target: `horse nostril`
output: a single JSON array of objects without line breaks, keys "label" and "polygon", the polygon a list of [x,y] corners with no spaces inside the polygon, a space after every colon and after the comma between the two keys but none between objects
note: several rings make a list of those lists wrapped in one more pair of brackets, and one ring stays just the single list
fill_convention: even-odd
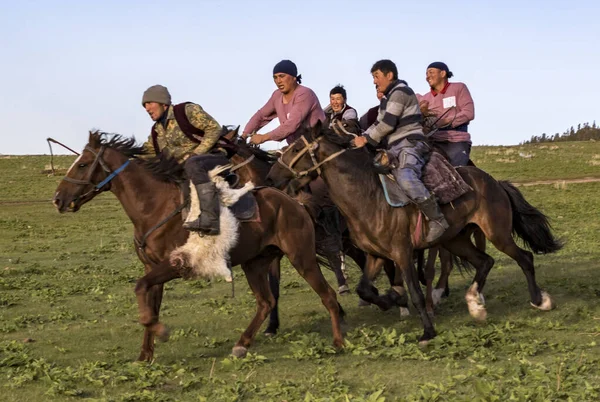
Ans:
[{"label": "horse nostril", "polygon": [[52,202],[55,207],[60,210],[62,206],[62,201],[58,198],[54,198]]}]

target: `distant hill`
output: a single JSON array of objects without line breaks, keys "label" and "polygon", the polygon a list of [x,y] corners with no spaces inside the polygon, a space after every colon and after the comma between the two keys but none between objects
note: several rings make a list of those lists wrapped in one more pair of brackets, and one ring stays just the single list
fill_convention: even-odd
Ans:
[{"label": "distant hill", "polygon": [[577,129],[572,126],[562,134],[556,133],[553,135],[548,135],[545,133],[539,136],[532,136],[530,140],[526,141],[520,144],[532,144],[550,142],[573,141],[600,141],[600,127],[596,126],[595,120],[590,127],[590,123],[578,124]]}]

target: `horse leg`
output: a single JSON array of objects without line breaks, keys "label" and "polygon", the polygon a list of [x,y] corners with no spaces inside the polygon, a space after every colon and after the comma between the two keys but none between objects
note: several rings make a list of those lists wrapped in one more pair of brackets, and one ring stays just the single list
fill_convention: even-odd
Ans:
[{"label": "horse leg", "polygon": [[151,361],[153,357],[154,347],[154,339],[155,335],[164,341],[168,340],[168,330],[158,319],[163,293],[163,284],[180,276],[176,270],[172,268],[169,264],[165,263],[160,265],[149,271],[141,278],[136,283],[135,291],[138,303],[140,322],[145,328],[141,353],[137,360],[144,361]]},{"label": "horse leg", "polygon": [[533,255],[531,252],[521,249],[514,241],[510,235],[502,238],[497,238],[493,236],[490,240],[498,250],[504,253],[516,261],[521,268],[527,280],[530,297],[532,306],[538,309],[545,311],[553,309],[554,305],[550,296],[547,292],[541,290],[536,282],[535,275],[535,270],[533,260]]},{"label": "horse leg", "polygon": [[409,316],[410,312],[408,308],[408,295],[405,289],[402,277],[402,273],[398,266],[392,260],[385,259],[383,262],[383,268],[388,278],[391,287],[383,297],[389,299],[392,304],[399,307],[401,318]]},{"label": "horse leg", "polygon": [[432,292],[433,299],[434,305],[438,305],[443,297],[448,297],[450,293],[449,286],[449,276],[453,268],[452,254],[442,247],[438,247],[439,254],[441,266],[441,273],[435,288]]},{"label": "horse leg", "polygon": [[[348,256],[354,260],[357,265],[361,270],[361,274],[364,270],[366,265],[366,253],[354,245],[348,236],[343,236],[343,251],[347,257]],[[359,298],[358,306],[361,307],[371,305],[368,301]],[[372,285],[371,292],[378,294],[378,289]]]},{"label": "horse leg", "polygon": [[425,303],[425,299],[418,280],[418,275],[412,259],[412,252],[410,252],[410,246],[406,247],[399,247],[394,258],[396,264],[404,275],[404,278],[409,290],[413,304],[420,316],[424,327],[424,333],[419,339],[419,343],[423,345],[427,344],[429,340],[433,339],[437,335],[431,318],[426,309]]},{"label": "horse leg", "polygon": [[421,285],[426,286],[426,280],[424,268],[424,250],[415,250],[416,257],[417,263],[416,267],[417,267],[418,278]]},{"label": "horse leg", "polygon": [[326,257],[335,275],[338,286],[338,292],[340,295],[347,294],[351,291],[350,290],[346,283],[346,279],[342,270],[342,261],[338,252],[328,252]]},{"label": "horse leg", "polygon": [[344,342],[341,327],[342,320],[345,314],[340,304],[338,303],[335,292],[328,283],[322,273],[316,260],[314,255],[307,255],[307,254],[300,245],[296,245],[293,249],[285,252],[290,262],[300,274],[320,297],[323,304],[329,312],[332,325],[332,329],[334,341],[333,340],[334,347],[339,348],[343,347]]},{"label": "horse leg", "polygon": [[487,312],[485,308],[485,302],[482,293],[487,277],[494,264],[494,259],[490,256],[476,248],[471,241],[470,236],[462,234],[444,243],[443,247],[453,254],[465,259],[475,267],[476,273],[472,283],[465,295],[470,315],[474,318],[480,321],[486,320]]},{"label": "horse leg", "polygon": [[[419,276],[423,275],[423,279],[425,283],[426,289],[425,300],[426,298],[426,307],[428,314],[433,317],[434,313],[434,308],[437,303],[436,296],[433,290],[433,282],[435,275],[435,260],[436,260],[439,247],[433,247],[428,250],[428,255],[427,262],[424,269],[422,267],[418,269]],[[423,282],[420,278],[420,281],[423,285]]]},{"label": "horse leg", "polygon": [[241,265],[247,279],[249,285],[255,296],[257,304],[257,310],[255,316],[234,347],[233,346],[232,355],[239,358],[244,357],[247,353],[248,349],[260,327],[276,304],[275,298],[271,292],[268,278],[269,268],[272,267],[274,259],[279,259],[280,257],[276,255],[259,256]]},{"label": "horse leg", "polygon": [[486,248],[486,238],[484,233],[481,229],[477,229],[473,232],[473,236],[475,243],[476,246],[480,251],[485,252]]},{"label": "horse leg", "polygon": [[275,299],[275,305],[272,309],[269,316],[269,322],[267,328],[263,333],[267,336],[272,336],[276,334],[280,326],[278,312],[278,302],[280,291],[280,265],[281,257],[278,257],[270,264],[269,269],[269,274],[268,276],[270,289]]},{"label": "horse leg", "polygon": [[395,268],[393,262],[385,268],[392,287],[385,296],[380,296],[377,290],[373,285],[372,282],[379,274],[386,263],[385,259],[368,254],[363,274],[357,288],[357,292],[361,300],[377,305],[381,310],[386,311],[395,306],[403,304],[401,297],[406,296],[401,281],[398,290],[394,289],[395,273]]}]

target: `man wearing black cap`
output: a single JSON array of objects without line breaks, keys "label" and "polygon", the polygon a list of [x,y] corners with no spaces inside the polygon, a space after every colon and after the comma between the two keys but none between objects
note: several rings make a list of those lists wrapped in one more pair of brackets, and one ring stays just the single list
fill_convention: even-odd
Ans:
[{"label": "man wearing black cap", "polygon": [[471,137],[468,131],[469,122],[474,119],[474,103],[467,86],[459,82],[447,82],[453,75],[446,64],[442,62],[432,62],[426,70],[426,80],[430,87],[430,91],[422,96],[417,95],[422,113],[426,116],[432,116],[433,121],[438,121],[435,125],[437,130],[431,137],[431,141],[445,152],[452,166],[465,166],[469,162],[471,146]]},{"label": "man wearing black cap", "polygon": [[[250,141],[254,144],[260,144],[269,140],[278,141],[286,140],[289,145],[296,139],[295,133],[302,127],[311,128],[319,121],[325,121],[325,115],[316,95],[311,89],[301,85],[301,75],[298,75],[296,64],[289,60],[283,60],[276,64],[273,70],[273,79],[278,89],[274,91],[272,95],[265,105],[257,111],[247,124],[243,131],[243,137],[245,138],[252,134]],[[280,120],[280,126],[265,134],[253,134],[271,121],[276,117]]]}]

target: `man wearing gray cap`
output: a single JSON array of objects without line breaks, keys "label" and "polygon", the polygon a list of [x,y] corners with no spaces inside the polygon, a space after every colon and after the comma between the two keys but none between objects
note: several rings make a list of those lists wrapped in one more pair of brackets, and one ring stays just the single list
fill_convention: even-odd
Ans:
[{"label": "man wearing gray cap", "polygon": [[201,214],[196,220],[184,223],[184,228],[210,235],[216,235],[220,233],[219,210],[219,199],[217,190],[209,178],[208,171],[219,165],[225,165],[229,163],[225,149],[226,144],[219,141],[221,127],[214,118],[204,111],[200,105],[189,102],[172,105],[171,96],[167,88],[161,85],[153,85],[145,91],[142,98],[142,104],[144,108],[154,122],[150,135],[143,147],[150,153],[167,152],[181,162],[185,161],[185,169],[187,176],[193,183],[197,191],[200,204]]}]

